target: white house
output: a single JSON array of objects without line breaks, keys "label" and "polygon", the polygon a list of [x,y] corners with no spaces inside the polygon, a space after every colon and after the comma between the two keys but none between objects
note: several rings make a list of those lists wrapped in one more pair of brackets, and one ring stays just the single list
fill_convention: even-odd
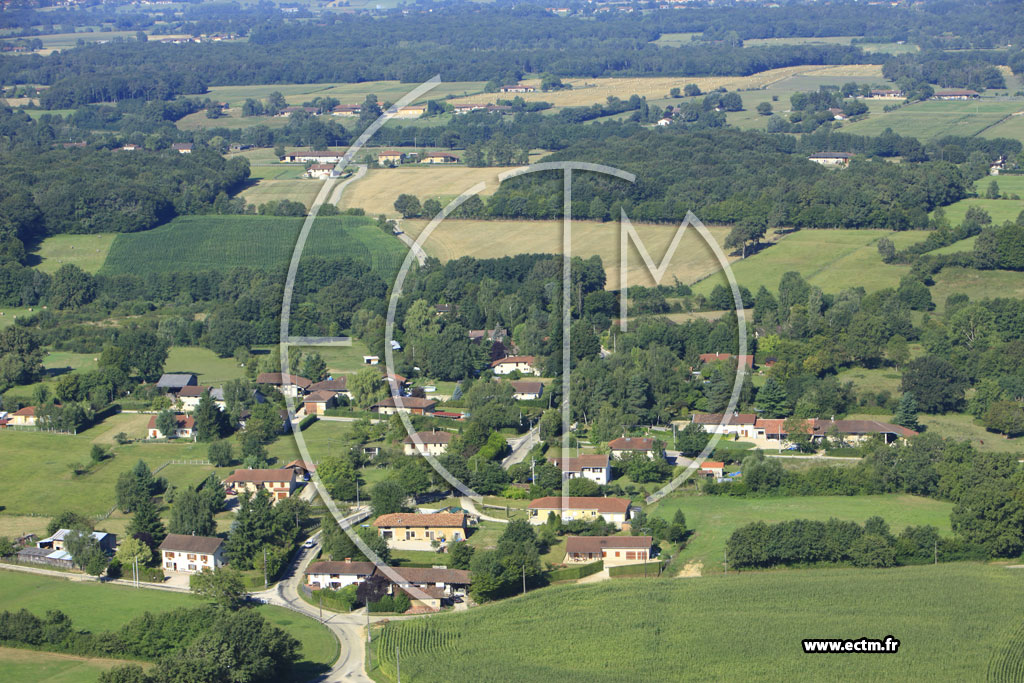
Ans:
[{"label": "white house", "polygon": [[168,534],[159,547],[162,565],[165,571],[196,573],[207,569],[211,570],[226,564],[222,539],[214,537],[185,535],[179,534]]},{"label": "white house", "polygon": [[566,552],[564,564],[579,564],[603,560],[605,567],[643,563],[651,560],[653,540],[651,536],[567,536],[566,541]]},{"label": "white house", "polygon": [[551,462],[561,469],[563,479],[584,478],[590,479],[600,485],[606,485],[611,478],[610,469],[610,459],[608,455],[592,454],[586,454],[571,458],[552,459]]},{"label": "white house", "polygon": [[758,436],[755,427],[757,420],[756,414],[743,414],[735,412],[731,415],[695,413],[690,417],[692,422],[703,426],[706,432],[711,434],[734,435],[743,438],[750,438]]},{"label": "white house", "polygon": [[[195,435],[195,427],[193,417],[184,415],[175,415],[177,426],[175,432],[172,436],[175,438],[193,438]],[[152,439],[170,438],[156,427],[157,415],[152,415],[149,421],[147,429],[147,438]]]},{"label": "white house", "polygon": [[621,457],[631,452],[638,452],[643,453],[653,459],[657,454],[654,439],[649,437],[620,437],[609,442],[609,446],[610,452],[613,457]]},{"label": "white house", "polygon": [[543,383],[539,381],[517,380],[511,382],[513,389],[513,398],[516,400],[532,400],[539,399],[543,392]]},{"label": "white house", "polygon": [[809,155],[808,160],[821,165],[830,166],[847,166],[852,158],[853,154],[838,152],[823,152]]},{"label": "white house", "polygon": [[491,362],[491,366],[495,375],[507,375],[517,371],[523,374],[530,374],[539,376],[540,372],[535,366],[536,360],[534,356],[511,356]]},{"label": "white house", "polygon": [[311,564],[306,570],[307,580],[307,585],[313,588],[325,588],[338,589],[350,585],[361,583],[375,572],[375,566],[372,562],[358,561],[354,562],[350,561],[337,562],[333,561],[319,561]]},{"label": "white house", "polygon": [[282,394],[296,398],[301,396],[307,392],[312,383],[309,379],[297,375],[278,372],[271,373],[260,373],[256,380],[257,384],[265,384],[273,386],[279,390]]},{"label": "white house", "polygon": [[436,457],[442,455],[446,450],[452,439],[452,433],[441,430],[435,430],[427,432],[417,432],[414,439],[413,435],[407,436],[403,441],[403,450],[406,455],[413,455],[424,454]]},{"label": "white house", "polygon": [[332,164],[320,164],[313,164],[306,170],[305,174],[308,178],[325,179],[330,177],[336,166]]},{"label": "white house", "polygon": [[182,411],[189,413],[193,412],[197,407],[204,393],[208,390],[210,391],[210,396],[216,406],[222,411],[226,409],[226,404],[223,393],[223,389],[218,387],[203,386],[189,386],[183,387],[177,396],[180,403]]},{"label": "white house", "polygon": [[550,512],[565,522],[576,520],[591,522],[600,517],[619,528],[630,519],[630,500],[625,498],[549,496],[533,500],[528,507],[530,524],[535,525],[546,524]]}]

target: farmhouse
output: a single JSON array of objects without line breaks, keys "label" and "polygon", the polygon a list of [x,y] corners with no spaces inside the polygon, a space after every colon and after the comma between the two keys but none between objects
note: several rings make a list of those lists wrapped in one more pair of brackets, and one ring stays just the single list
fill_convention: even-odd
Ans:
[{"label": "farmhouse", "polygon": [[700,354],[699,358],[702,364],[708,364],[718,362],[724,362],[735,361],[749,369],[754,368],[754,356],[748,354],[736,356],[728,353],[714,352],[716,353],[708,353]]},{"label": "farmhouse", "polygon": [[455,104],[452,111],[456,114],[463,114],[485,109],[488,105],[476,103],[466,103],[462,104]]},{"label": "farmhouse", "polygon": [[429,153],[419,162],[425,164],[459,164],[460,158],[453,154],[445,153]]},{"label": "farmhouse", "polygon": [[510,356],[499,360],[493,361],[491,365],[495,375],[506,375],[517,371],[523,374],[530,374],[539,376],[540,372],[534,365],[536,361],[535,356]]},{"label": "farmhouse", "polygon": [[980,97],[980,93],[973,90],[965,89],[946,89],[935,91],[933,97],[940,100],[965,100],[976,99]]},{"label": "farmhouse", "polygon": [[278,372],[271,373],[260,373],[256,380],[257,384],[266,384],[274,387],[284,395],[296,398],[302,395],[308,390],[312,383],[309,379],[296,375]]},{"label": "farmhouse", "polygon": [[143,148],[139,145],[131,143],[128,143],[119,148],[117,148],[113,151],[137,151]]},{"label": "farmhouse", "polygon": [[175,417],[177,423],[174,435],[166,435],[157,428],[157,415],[152,415],[148,423],[147,430],[147,439],[153,439],[176,438],[193,438],[195,435],[195,429],[194,418],[186,415],[176,414]]},{"label": "farmhouse", "polygon": [[878,99],[902,99],[905,95],[903,91],[894,89],[872,89],[870,92],[870,97]]},{"label": "farmhouse", "polygon": [[313,164],[306,170],[305,175],[309,178],[325,179],[330,177],[336,166],[332,164]]},{"label": "farmhouse", "polygon": [[702,425],[707,432],[712,434],[735,435],[742,437],[752,437],[756,436],[755,424],[757,419],[755,414],[743,414],[735,412],[730,415],[715,413],[717,414],[694,413],[691,417],[691,422]]},{"label": "farmhouse", "polygon": [[310,475],[316,470],[316,466],[314,464],[306,465],[303,460],[296,459],[281,467],[284,469],[292,469],[296,474],[297,479],[301,478],[304,481],[308,481]]},{"label": "farmhouse", "polygon": [[392,118],[409,119],[418,118],[422,116],[427,112],[427,105],[409,105],[399,109],[392,114]]},{"label": "farmhouse", "polygon": [[385,415],[393,415],[402,412],[415,415],[426,415],[433,414],[436,405],[436,401],[422,398],[412,397],[388,397],[371,407],[371,410]]},{"label": "farmhouse", "polygon": [[[66,570],[74,569],[73,557],[66,548],[64,542],[65,536],[71,532],[67,529],[60,529],[51,537],[38,541],[35,547],[26,547],[19,550],[17,554],[18,561],[45,565]],[[116,537],[112,534],[101,532],[91,532],[92,537],[98,541],[102,550],[108,554],[113,552],[116,546]]]},{"label": "farmhouse", "polygon": [[193,412],[197,407],[204,393],[209,390],[211,398],[217,406],[222,411],[226,409],[226,404],[222,388],[197,385],[190,385],[182,388],[177,394],[177,398],[181,405],[181,409],[186,413]]},{"label": "farmhouse", "polygon": [[290,468],[282,468],[280,469],[237,469],[230,475],[223,482],[229,494],[236,495],[247,492],[254,493],[262,489],[269,491],[275,503],[291,496],[297,486],[295,470]]},{"label": "farmhouse", "polygon": [[179,152],[181,154],[191,154],[193,150],[193,145],[190,143],[172,143],[172,150]]},{"label": "farmhouse", "polygon": [[214,537],[176,534],[168,534],[159,547],[163,568],[167,571],[191,573],[196,573],[205,570],[212,570],[226,564],[222,539]]},{"label": "farmhouse", "polygon": [[12,413],[7,416],[7,424],[11,426],[36,426],[38,419],[35,413],[35,407],[31,406],[26,406]]},{"label": "farmhouse", "polygon": [[326,150],[316,150],[314,151],[286,154],[279,159],[283,162],[292,163],[320,163],[337,164],[343,158],[343,154]]},{"label": "farmhouse", "polygon": [[[66,537],[71,531],[67,529],[60,529],[50,537],[39,540],[36,545],[39,549],[66,550]],[[101,549],[105,552],[112,552],[117,548],[116,535],[100,531],[94,531],[89,533],[99,544]]]},{"label": "farmhouse", "polygon": [[403,452],[407,455],[411,455],[424,454],[434,456],[440,456],[445,452],[452,438],[452,433],[445,431],[434,430],[429,432],[417,432],[413,435],[407,436],[403,441]]},{"label": "farmhouse", "polygon": [[382,515],[373,522],[380,536],[388,542],[389,547],[394,549],[429,550],[433,548],[432,542],[436,541],[441,544],[466,540],[467,516],[463,513],[439,512],[430,514],[408,513],[397,513]]},{"label": "farmhouse", "polygon": [[586,454],[571,458],[550,458],[551,462],[562,470],[562,480],[577,478],[587,478],[601,485],[606,485],[610,479],[610,459],[608,455],[594,454]]},{"label": "farmhouse", "polygon": [[320,561],[312,563],[306,570],[306,584],[314,589],[325,588],[338,589],[349,585],[361,583],[374,574],[376,567],[372,562],[358,561],[354,562],[347,560],[342,562],[328,561]]},{"label": "farmhouse", "polygon": [[605,567],[644,563],[652,557],[652,536],[567,536],[566,541],[566,554],[563,561],[567,564],[578,564],[603,560]]},{"label": "farmhouse", "polygon": [[164,391],[165,393],[178,394],[184,386],[197,386],[197,376],[192,373],[168,373],[162,375],[156,385],[156,389]]},{"label": "farmhouse", "polygon": [[440,567],[429,568],[421,567],[390,567],[386,570],[377,569],[377,573],[386,577],[392,582],[392,586],[405,589],[414,587],[429,592],[431,588],[438,589],[443,596],[464,595],[470,584],[470,572],[465,570],[451,569]]},{"label": "farmhouse", "polygon": [[546,524],[549,514],[553,513],[563,521],[581,520],[586,521],[593,521],[600,517],[620,529],[630,518],[630,500],[625,498],[585,497],[571,497],[551,496],[533,500],[528,507],[529,511],[529,522],[534,525]]},{"label": "farmhouse", "polygon": [[847,166],[853,156],[852,154],[840,152],[822,152],[809,155],[808,160],[821,165],[830,166]]},{"label": "farmhouse", "polygon": [[318,109],[314,107],[294,106],[289,106],[282,109],[277,115],[280,117],[289,117],[295,113],[302,112],[314,116],[320,113]]},{"label": "farmhouse", "polygon": [[382,165],[386,165],[390,164],[397,165],[401,164],[404,160],[406,156],[404,152],[390,150],[386,150],[379,153],[377,157],[378,164]]},{"label": "farmhouse", "polygon": [[847,117],[841,108],[830,108],[829,111],[833,116],[833,120],[845,120]]},{"label": "farmhouse", "polygon": [[536,91],[536,88],[532,86],[520,84],[516,84],[512,85],[507,85],[501,86],[500,91],[504,93],[531,93]]},{"label": "farmhouse", "polygon": [[314,391],[303,397],[303,407],[306,415],[324,415],[328,409],[335,405],[335,393],[328,391]]},{"label": "farmhouse", "polygon": [[656,123],[657,126],[662,127],[670,125],[672,122],[672,118],[668,117],[660,118]]},{"label": "farmhouse", "polygon": [[454,310],[454,306],[450,304],[435,304],[435,311],[437,315],[441,315],[445,314],[450,313]]},{"label": "farmhouse", "polygon": [[355,105],[339,104],[332,109],[332,116],[357,117],[361,112],[361,105]]},{"label": "farmhouse", "polygon": [[513,398],[516,400],[532,400],[539,399],[543,392],[543,385],[541,381],[514,380],[511,382],[513,389]]},{"label": "farmhouse", "polygon": [[645,454],[649,457],[654,458],[657,453],[655,447],[654,439],[649,437],[621,437],[613,440],[608,444],[612,457],[621,457],[631,452],[637,452]]}]

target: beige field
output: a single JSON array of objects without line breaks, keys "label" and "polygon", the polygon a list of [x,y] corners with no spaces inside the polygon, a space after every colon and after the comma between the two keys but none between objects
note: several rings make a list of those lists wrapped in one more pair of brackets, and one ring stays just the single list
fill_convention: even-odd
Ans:
[{"label": "beige field", "polygon": [[481,182],[486,183],[486,189],[480,193],[483,197],[491,195],[498,187],[497,175],[509,169],[505,167],[474,167],[458,166],[446,167],[410,164],[399,168],[370,169],[365,176],[345,189],[338,208],[345,209],[355,207],[363,208],[368,215],[386,214],[390,217],[400,216],[394,208],[394,200],[402,193],[413,194],[422,201],[432,198],[447,202]]},{"label": "beige field", "polygon": [[[764,88],[783,79],[798,75],[825,76],[845,76],[863,78],[881,78],[881,65],[842,65],[838,66],[797,66],[768,70],[748,76],[707,77],[593,78],[563,79],[574,87],[570,90],[541,92],[539,78],[522,82],[537,87],[537,92],[519,95],[529,101],[549,101],[557,107],[572,106],[584,106],[605,101],[609,95],[625,99],[635,94],[652,99],[664,99],[673,87],[681,88],[690,83],[696,83],[704,93],[722,87],[731,90],[748,90]],[[474,96],[452,99],[452,103],[479,101],[486,96]],[[513,94],[496,93],[487,95],[486,99],[511,98]]]},{"label": "beige field", "polygon": [[247,203],[258,206],[273,200],[287,200],[303,202],[309,209],[323,185],[324,180],[312,179],[261,179],[255,185],[244,190],[241,195]]},{"label": "beige field", "polygon": [[64,234],[46,238],[40,245],[35,255],[39,258],[38,269],[51,274],[65,264],[74,264],[88,272],[96,273],[103,264],[111,245],[116,237],[116,233],[98,233],[100,234],[80,235]]},{"label": "beige field", "polygon": [[[427,253],[444,261],[466,256],[489,258],[525,253],[562,253],[562,226],[560,220],[541,221],[457,220],[449,219],[440,224],[423,245]],[[618,222],[573,221],[573,255],[586,258],[595,255],[600,256],[605,266],[608,289],[619,288],[620,238]],[[718,270],[718,263],[712,251],[695,230],[688,229],[673,256],[661,283],[672,285],[674,275],[682,282],[692,282]],[[678,226],[634,223],[635,227],[655,263],[660,264]],[[630,243],[627,258],[628,285],[656,285],[646,268],[636,246]],[[413,237],[418,236],[426,224],[424,220],[403,220],[403,228]],[[720,245],[729,232],[729,227],[707,226]]]}]

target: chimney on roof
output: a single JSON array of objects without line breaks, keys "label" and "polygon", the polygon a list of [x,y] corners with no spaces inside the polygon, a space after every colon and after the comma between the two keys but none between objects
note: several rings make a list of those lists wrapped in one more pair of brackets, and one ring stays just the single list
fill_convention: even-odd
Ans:
[{"label": "chimney on roof", "polygon": [[351,557],[346,557],[344,561],[347,562],[351,562]]}]

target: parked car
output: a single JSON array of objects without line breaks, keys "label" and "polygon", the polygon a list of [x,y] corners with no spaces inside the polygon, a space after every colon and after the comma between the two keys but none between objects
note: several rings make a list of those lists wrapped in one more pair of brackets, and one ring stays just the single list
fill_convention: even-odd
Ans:
[{"label": "parked car", "polygon": [[311,537],[310,539],[308,539],[304,542],[303,547],[308,549],[311,548],[315,547],[316,543]]}]

